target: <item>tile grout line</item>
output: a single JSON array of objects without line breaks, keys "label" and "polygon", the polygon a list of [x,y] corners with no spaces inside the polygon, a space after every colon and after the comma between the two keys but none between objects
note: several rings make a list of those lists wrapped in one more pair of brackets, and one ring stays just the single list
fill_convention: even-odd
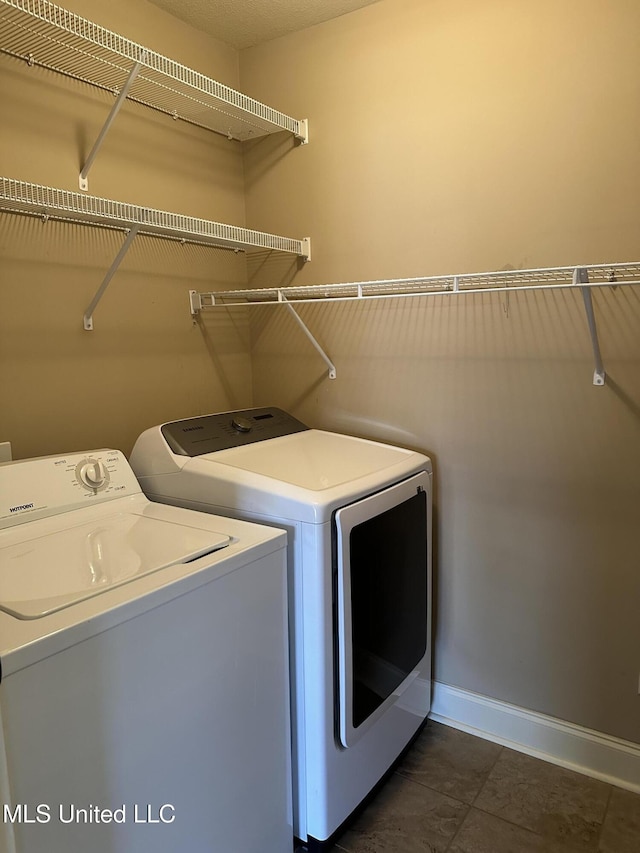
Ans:
[{"label": "tile grout line", "polygon": [[[447,853],[461,829],[471,809],[471,805],[455,797],[424,784],[421,782],[404,776],[395,770],[393,775],[398,776],[402,781],[411,783],[458,803],[466,807],[466,811],[458,827],[442,852]],[[344,853],[350,853],[346,849]],[[380,853],[384,853],[382,850]]]},{"label": "tile grout line", "polygon": [[507,748],[502,745],[499,751],[493,764],[486,775],[486,776],[471,804],[472,807],[475,807],[475,804],[478,798],[484,789],[492,773],[505,750]]},{"label": "tile grout line", "polygon": [[505,748],[504,746],[501,746],[494,762],[491,766],[471,803],[467,805],[467,811],[459,826],[445,849],[445,852],[450,851],[457,838],[460,834],[465,823],[472,809],[475,807],[475,803],[486,784],[490,776]]},{"label": "tile grout line", "polygon": [[[612,802],[616,787],[609,783],[605,783],[608,790],[601,818],[597,825],[597,832],[590,841],[597,846],[582,847],[577,838],[558,838],[546,835],[524,824],[477,806],[477,801],[485,790],[487,785],[501,758],[505,756],[505,750],[512,751],[509,747],[501,745],[493,762],[485,772],[475,795],[470,802],[466,802],[458,797],[441,790],[403,773],[401,767],[394,769],[394,775],[399,781],[411,783],[448,799],[465,810],[459,809],[462,816],[451,837],[442,849],[442,853],[450,853],[454,848],[473,809],[489,818],[494,819],[527,834],[535,845],[560,841],[569,845],[565,853],[571,850],[575,853],[589,849],[590,853],[596,853],[601,847],[605,824],[612,809]],[[350,853],[350,848],[338,843],[335,846],[336,853]],[[382,849],[377,853],[385,853]],[[539,839],[535,843],[532,839]]]},{"label": "tile grout line", "polygon": [[614,786],[609,785],[609,793],[604,811],[602,820],[600,826],[597,839],[598,843],[598,850],[602,849],[601,848],[602,835],[604,830],[605,821],[606,821],[613,796],[614,790]]},{"label": "tile grout line", "polygon": [[[447,853],[452,845],[467,817],[472,806],[469,804],[451,795],[418,781],[403,775],[395,769],[394,775],[398,776],[402,781],[417,785],[439,795],[456,802],[466,807],[466,811],[458,827],[444,849],[443,853]],[[344,853],[350,853],[346,849]]]},{"label": "tile grout line", "polygon": [[467,804],[467,810],[459,825],[446,847],[444,853],[451,850],[452,846],[456,840],[459,835],[466,820],[472,808],[472,805]]},{"label": "tile grout line", "polygon": [[[502,747],[500,752],[473,802],[472,807],[478,811],[488,816],[504,822],[519,829],[528,832],[544,841],[551,840],[546,836],[521,823],[518,823],[502,815],[501,816],[476,805],[476,801],[482,792],[491,774],[502,754],[507,747]],[[598,833],[598,851],[600,848],[600,842],[605,820],[607,815],[614,788],[611,784],[606,783],[609,789],[607,801]]]}]

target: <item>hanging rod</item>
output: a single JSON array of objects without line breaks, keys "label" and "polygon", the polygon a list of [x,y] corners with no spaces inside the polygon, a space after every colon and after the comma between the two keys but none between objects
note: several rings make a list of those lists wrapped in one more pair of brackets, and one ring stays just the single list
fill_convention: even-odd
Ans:
[{"label": "hanging rod", "polygon": [[[593,385],[604,385],[606,375],[603,367],[591,294],[593,287],[640,286],[640,261],[591,265],[581,265],[523,270],[507,270],[491,272],[342,283],[334,284],[210,292],[189,291],[191,315],[208,308],[240,306],[286,305],[292,311],[292,303],[310,304],[314,303],[339,302],[474,293],[512,292],[522,290],[581,289],[593,351],[595,367]],[[335,366],[305,326],[305,331],[329,367],[329,377],[335,379]],[[296,319],[303,325],[297,314]]]},{"label": "hanging rod", "polygon": [[84,316],[83,325],[86,330],[93,330],[93,312],[136,235],[142,234],[238,251],[253,249],[273,250],[298,255],[306,260],[310,259],[310,238],[294,239],[215,222],[78,193],[24,182],[2,177],[0,181],[0,211],[38,216],[45,221],[50,219],[127,231],[127,237]]},{"label": "hanging rod", "polygon": [[142,66],[126,97],[130,100],[236,140],[252,139],[279,131],[286,131],[305,144],[308,140],[308,121],[293,118],[208,77],[46,0],[0,0],[0,51],[108,91],[119,92],[137,62]]}]

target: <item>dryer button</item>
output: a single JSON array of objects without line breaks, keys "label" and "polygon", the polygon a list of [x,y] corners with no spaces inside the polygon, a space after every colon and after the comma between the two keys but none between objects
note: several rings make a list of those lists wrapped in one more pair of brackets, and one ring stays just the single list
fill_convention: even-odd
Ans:
[{"label": "dryer button", "polygon": [[251,431],[252,427],[251,422],[247,419],[239,416],[235,416],[232,420],[231,424],[233,428],[237,431],[241,433],[247,433]]}]

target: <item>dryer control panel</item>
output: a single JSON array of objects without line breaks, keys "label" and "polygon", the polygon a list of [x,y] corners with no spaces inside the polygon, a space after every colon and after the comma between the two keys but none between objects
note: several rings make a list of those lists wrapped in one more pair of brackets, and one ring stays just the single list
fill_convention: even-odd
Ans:
[{"label": "dryer control panel", "polygon": [[164,424],[161,428],[161,432],[174,454],[192,457],[292,434],[310,429],[292,416],[280,409],[272,407],[265,407],[208,415]]},{"label": "dryer control panel", "polygon": [[119,450],[103,449],[88,452],[20,460],[0,465],[0,529],[115,498],[141,493],[141,489],[125,457]]}]

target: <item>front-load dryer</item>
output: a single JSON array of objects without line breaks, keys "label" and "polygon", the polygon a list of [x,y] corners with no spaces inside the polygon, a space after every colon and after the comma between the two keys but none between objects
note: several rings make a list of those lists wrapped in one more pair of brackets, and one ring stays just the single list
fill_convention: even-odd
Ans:
[{"label": "front-load dryer", "polygon": [[419,453],[367,440],[308,428],[280,409],[262,408],[192,418],[148,429],[137,441],[130,460],[146,494],[155,500],[284,527],[288,532],[292,702],[294,830],[310,850],[323,849],[386,773],[422,726],[430,707],[430,662],[432,470],[429,458]]},{"label": "front-load dryer", "polygon": [[152,503],[144,496],[123,454],[107,450],[0,464],[0,853],[172,853],[182,850],[192,853],[284,853],[292,844],[289,687],[287,627],[286,535],[271,528]]}]

